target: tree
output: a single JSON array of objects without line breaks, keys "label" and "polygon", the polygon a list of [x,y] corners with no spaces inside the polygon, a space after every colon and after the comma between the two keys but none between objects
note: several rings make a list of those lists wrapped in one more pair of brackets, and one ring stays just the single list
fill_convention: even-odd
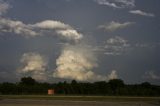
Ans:
[{"label": "tree", "polygon": [[120,88],[124,87],[124,82],[120,79],[111,79],[113,80],[109,80],[108,84],[109,84],[113,92],[113,94],[119,94]]},{"label": "tree", "polygon": [[77,81],[76,80],[72,80],[71,84],[73,85],[77,85]]},{"label": "tree", "polygon": [[152,85],[148,82],[145,82],[141,83],[141,86],[146,88],[150,88],[151,86]]},{"label": "tree", "polygon": [[21,79],[20,84],[28,85],[32,85],[36,84],[35,78],[34,80],[32,77],[24,77],[22,78]]}]

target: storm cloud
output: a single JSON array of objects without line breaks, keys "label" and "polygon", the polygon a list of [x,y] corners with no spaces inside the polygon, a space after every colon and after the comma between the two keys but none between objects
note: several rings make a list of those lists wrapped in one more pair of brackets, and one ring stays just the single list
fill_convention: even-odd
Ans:
[{"label": "storm cloud", "polygon": [[[0,81],[16,81],[24,76],[30,76],[39,81],[54,82],[74,79],[80,81],[107,81],[110,79],[120,78],[127,83],[140,83],[144,81],[147,81],[159,84],[159,64],[160,60],[159,55],[160,49],[159,30],[159,11],[160,7],[156,4],[160,4],[160,0],[149,1],[151,0],[68,0],[70,1],[62,0],[33,0],[35,1],[27,0],[22,0],[18,1],[14,0],[0,0],[0,72],[1,74]],[[149,70],[155,70],[153,72]]]}]

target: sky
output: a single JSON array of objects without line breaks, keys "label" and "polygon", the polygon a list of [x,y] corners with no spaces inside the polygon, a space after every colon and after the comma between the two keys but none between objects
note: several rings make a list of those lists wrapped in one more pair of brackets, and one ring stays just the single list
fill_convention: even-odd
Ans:
[{"label": "sky", "polygon": [[160,85],[160,30],[160,14],[159,9],[160,0],[0,0],[0,82],[18,82],[21,77],[31,76],[38,81],[45,82],[69,81],[74,79],[75,80],[84,82],[105,81],[118,78],[129,84],[147,82]]}]

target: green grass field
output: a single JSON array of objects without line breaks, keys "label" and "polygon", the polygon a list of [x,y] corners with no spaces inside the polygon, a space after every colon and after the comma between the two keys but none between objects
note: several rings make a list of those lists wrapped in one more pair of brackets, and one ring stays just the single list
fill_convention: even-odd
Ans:
[{"label": "green grass field", "polygon": [[0,99],[36,99],[41,100],[39,99],[46,100],[64,100],[79,101],[109,101],[114,102],[112,101],[117,102],[115,101],[120,102],[132,102],[136,101],[149,102],[156,102],[160,103],[160,97],[136,97],[120,96],[67,96],[57,95],[59,96],[53,95],[0,95]]}]

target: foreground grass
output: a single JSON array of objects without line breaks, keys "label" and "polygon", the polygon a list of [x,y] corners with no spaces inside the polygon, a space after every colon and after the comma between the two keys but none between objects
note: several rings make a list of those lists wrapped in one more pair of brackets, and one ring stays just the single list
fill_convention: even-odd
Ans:
[{"label": "foreground grass", "polygon": [[0,99],[31,99],[46,100],[63,100],[78,101],[104,101],[108,102],[106,101],[111,102],[155,102],[160,103],[160,97],[136,97],[120,96],[64,96],[48,95],[0,95]]}]

